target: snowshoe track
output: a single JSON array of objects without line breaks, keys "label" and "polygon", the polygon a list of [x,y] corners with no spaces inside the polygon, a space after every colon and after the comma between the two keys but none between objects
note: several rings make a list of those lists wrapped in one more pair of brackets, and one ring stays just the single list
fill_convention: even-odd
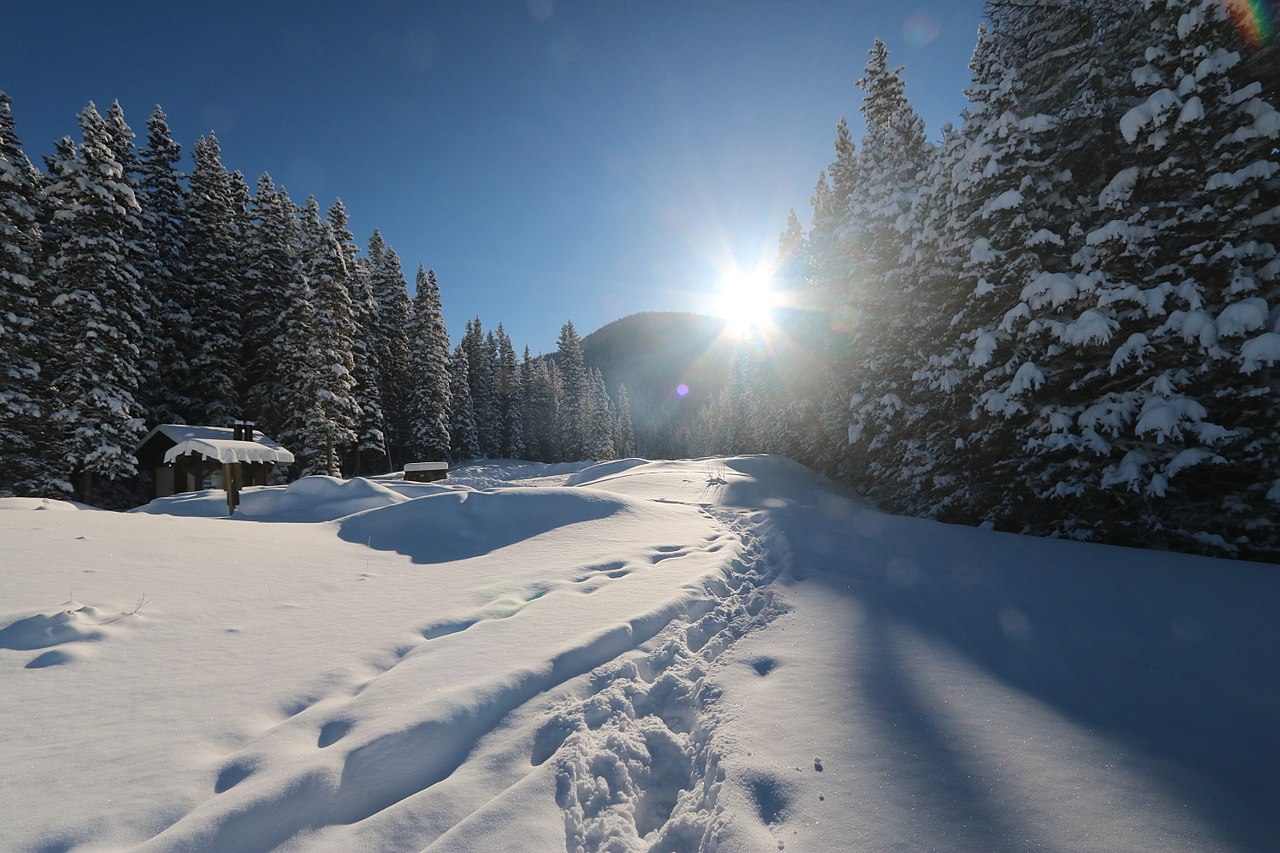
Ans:
[{"label": "snowshoe track", "polygon": [[719,717],[716,691],[706,678],[714,662],[742,636],[765,625],[782,612],[768,585],[782,570],[781,560],[765,551],[763,540],[769,529],[732,513],[713,513],[746,544],[724,577],[707,585],[715,607],[696,620],[673,623],[648,645],[592,673],[593,694],[585,700],[557,710],[538,732],[532,761],[536,766],[555,754],[557,801],[565,813],[566,849],[574,853],[597,851],[694,851],[712,847],[719,821],[718,796],[724,776],[711,740]]}]

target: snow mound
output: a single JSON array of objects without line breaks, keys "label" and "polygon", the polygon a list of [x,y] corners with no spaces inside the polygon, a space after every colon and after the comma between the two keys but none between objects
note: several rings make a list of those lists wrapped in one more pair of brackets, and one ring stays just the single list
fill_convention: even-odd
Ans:
[{"label": "snow mound", "polygon": [[0,648],[24,651],[38,650],[73,642],[99,640],[102,634],[92,628],[101,615],[94,607],[69,601],[62,609],[0,617]]},{"label": "snow mound", "polygon": [[75,502],[43,498],[15,497],[0,498],[0,511],[7,510],[13,511],[42,510],[86,510],[103,511],[99,508]]},{"label": "snow mound", "polygon": [[[311,476],[302,478],[284,487],[253,487],[242,490],[240,504],[233,517],[237,519],[270,522],[308,523],[334,520],[369,510],[406,502],[412,498],[384,485],[362,478],[343,480],[326,476]],[[214,489],[157,499],[132,512],[190,517],[227,517],[226,494],[222,490]],[[426,486],[428,493],[439,491],[439,487]]]},{"label": "snow mound", "polygon": [[647,464],[647,460],[636,458],[629,458],[595,464],[569,476],[565,481],[564,486],[577,486],[593,482],[605,477],[614,475]]},{"label": "snow mound", "polygon": [[456,490],[405,502],[341,520],[339,534],[344,540],[406,555],[417,563],[435,564],[473,558],[548,532],[584,522],[600,520],[633,509],[635,503],[627,498],[561,488],[534,487],[486,492]]}]

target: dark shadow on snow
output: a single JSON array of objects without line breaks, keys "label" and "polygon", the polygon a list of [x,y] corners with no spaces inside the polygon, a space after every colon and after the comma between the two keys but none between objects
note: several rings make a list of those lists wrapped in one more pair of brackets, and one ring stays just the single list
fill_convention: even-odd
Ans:
[{"label": "dark shadow on snow", "polygon": [[[885,517],[860,507],[818,476],[775,469],[795,464],[772,456],[729,460],[730,470],[761,475],[763,481],[733,482],[726,488],[725,501],[742,506],[764,506],[791,543],[797,573],[831,589],[832,594],[852,596],[863,606],[873,648],[859,650],[871,669],[862,674],[867,691],[890,697],[894,724],[927,745],[937,780],[989,833],[983,840],[996,846],[1007,837],[964,777],[970,770],[949,750],[928,711],[900,672],[885,626],[899,624],[946,644],[1001,681],[1132,752],[1187,772],[1147,776],[1152,789],[1163,790],[1198,811],[1226,843],[1252,849],[1280,849],[1280,777],[1274,772],[1280,750],[1280,570],[1260,564],[1202,560],[1177,554],[1103,547],[965,529],[922,520]],[[785,494],[767,494],[768,482],[800,484]]]},{"label": "dark shadow on snow", "polygon": [[550,488],[500,490],[491,492],[459,491],[427,496],[339,520],[340,538],[380,550],[395,551],[409,556],[415,563],[434,564],[474,558],[569,525],[606,518],[626,508],[625,499],[594,491]]}]

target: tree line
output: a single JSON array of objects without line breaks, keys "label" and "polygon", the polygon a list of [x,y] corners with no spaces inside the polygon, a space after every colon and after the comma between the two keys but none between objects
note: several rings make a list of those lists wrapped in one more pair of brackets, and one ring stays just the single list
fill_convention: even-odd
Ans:
[{"label": "tree line", "polygon": [[124,503],[138,496],[134,448],[149,426],[169,422],[224,426],[246,418],[290,448],[298,459],[292,475],[381,473],[409,462],[516,456],[545,461],[605,457],[634,452],[626,388],[610,396],[599,373],[586,367],[573,323],[562,328],[557,355],[519,360],[502,325],[486,333],[478,316],[451,350],[435,272],[419,266],[412,300],[396,253],[375,229],[363,253],[355,243],[341,199],[323,212],[313,196],[298,205],[265,174],[251,192],[242,174],[224,167],[216,135],[199,139],[193,148],[191,175],[179,172],[181,150],[157,106],[140,149],[118,102],[103,117],[92,103],[78,114],[80,141],[62,138],[39,170],[26,157],[16,134],[10,97],[0,94],[0,494],[92,498],[95,484],[116,490]]},{"label": "tree line", "polygon": [[780,242],[778,280],[800,303],[779,317],[779,332],[744,346],[725,392],[701,414],[697,449],[703,452],[771,451],[786,454],[839,478],[891,511],[1029,533],[1274,560],[1280,558],[1280,230],[1280,57],[1255,18],[1267,5],[1211,0],[1013,0],[993,3],[978,36],[962,120],[931,143],[882,42],[875,42],[859,85],[866,133],[857,147],[844,119],[837,126],[834,160],[818,180],[807,230],[793,212]]}]

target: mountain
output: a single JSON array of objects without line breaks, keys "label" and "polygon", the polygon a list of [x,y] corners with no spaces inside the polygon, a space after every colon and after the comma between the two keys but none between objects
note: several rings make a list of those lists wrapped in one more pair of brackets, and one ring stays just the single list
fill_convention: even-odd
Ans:
[{"label": "mountain", "polygon": [[618,384],[625,384],[630,395],[638,454],[650,457],[676,458],[689,455],[689,436],[699,409],[725,387],[736,342],[726,331],[725,319],[687,312],[641,312],[615,321],[584,337],[581,344],[587,365],[600,369],[611,395],[616,396]]}]

